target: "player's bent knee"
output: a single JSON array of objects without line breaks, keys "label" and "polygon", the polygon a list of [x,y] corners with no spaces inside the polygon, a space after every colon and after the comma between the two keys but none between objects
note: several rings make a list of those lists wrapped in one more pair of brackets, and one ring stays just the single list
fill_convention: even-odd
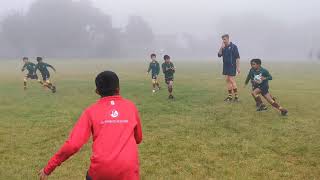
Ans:
[{"label": "player's bent knee", "polygon": [[254,97],[258,96],[255,92],[251,92],[252,96]]}]

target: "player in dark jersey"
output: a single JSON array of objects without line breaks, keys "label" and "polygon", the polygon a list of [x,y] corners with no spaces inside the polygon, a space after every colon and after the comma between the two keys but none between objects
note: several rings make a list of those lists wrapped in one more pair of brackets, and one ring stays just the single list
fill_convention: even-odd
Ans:
[{"label": "player in dark jersey", "polygon": [[[230,41],[228,33],[222,36],[223,43],[218,53],[218,57],[223,57],[223,76],[224,74],[226,78],[228,93],[228,97],[224,100],[227,102],[233,101],[237,102],[239,101],[238,90],[235,78],[237,74],[240,74],[240,64],[239,66],[240,61],[240,57],[238,49],[238,47]],[[232,98],[234,93],[234,99]]]},{"label": "player in dark jersey", "polygon": [[162,65],[162,70],[165,76],[165,81],[168,86],[169,98],[170,99],[174,99],[173,92],[173,87],[174,77],[175,69],[174,64],[170,61],[170,57],[169,55],[165,55],[164,58],[165,62]]},{"label": "player in dark jersey", "polygon": [[157,92],[156,91],[156,90],[160,90],[160,86],[158,80],[158,76],[160,72],[160,66],[158,62],[156,60],[156,54],[151,54],[151,60],[152,60],[149,65],[147,73],[149,74],[151,70],[151,74],[153,89],[153,93]]},{"label": "player in dark jersey", "polygon": [[42,84],[41,80],[39,80],[37,74],[35,73],[35,69],[36,65],[33,63],[29,61],[28,57],[24,57],[23,60],[24,64],[21,70],[22,72],[26,70],[28,71],[26,75],[24,77],[24,90],[28,89],[27,88],[27,83],[28,79],[38,80],[38,82]]},{"label": "player in dark jersey", "polygon": [[56,91],[56,87],[54,86],[53,85],[50,81],[50,73],[48,69],[48,67],[49,67],[55,71],[56,73],[56,69],[53,66],[43,62],[43,61],[42,57],[37,57],[37,61],[38,63],[35,68],[35,72],[36,74],[37,70],[39,70],[43,79],[43,85],[48,88],[51,89],[54,94]]},{"label": "player in dark jersey", "polygon": [[257,111],[262,111],[267,109],[265,105],[263,103],[259,95],[260,94],[275,108],[279,111],[280,111],[283,116],[287,115],[288,111],[284,108],[279,105],[272,96],[269,92],[269,85],[268,81],[273,79],[270,73],[265,68],[261,67],[261,60],[259,59],[252,59],[251,62],[251,68],[245,82],[245,85],[247,85],[251,79],[251,81],[253,89],[252,93],[251,93],[256,102],[257,107]]}]

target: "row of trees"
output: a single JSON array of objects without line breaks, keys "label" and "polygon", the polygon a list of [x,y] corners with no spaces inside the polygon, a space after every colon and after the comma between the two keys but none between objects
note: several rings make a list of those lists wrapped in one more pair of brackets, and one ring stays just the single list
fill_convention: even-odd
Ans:
[{"label": "row of trees", "polygon": [[127,25],[124,30],[113,28],[111,16],[105,14],[93,6],[89,1],[83,0],[79,1],[65,0],[39,0],[34,3],[26,13],[13,13],[2,20],[0,32],[0,52],[1,56],[12,56],[41,55],[53,57],[108,57],[138,55],[147,47],[151,47],[154,42],[154,34],[148,24],[140,16],[134,16],[130,17]]},{"label": "row of trees", "polygon": [[295,59],[310,58],[320,58],[320,28],[319,21],[310,21],[303,24],[289,25],[276,19],[264,16],[260,14],[243,14],[236,17],[232,16],[222,18],[219,24],[217,23],[216,29],[212,29],[212,35],[206,39],[200,40],[191,35],[186,33],[163,35],[155,35],[148,23],[141,16],[131,16],[128,21],[127,25],[122,29],[113,27],[111,17],[92,5],[89,0],[38,0],[34,2],[26,13],[13,13],[1,20],[0,29],[0,57],[42,56],[51,57],[125,57],[143,57],[152,52],[167,53],[180,57],[187,57],[191,58],[198,57],[216,57],[216,53],[221,43],[220,35],[226,33],[230,33],[232,38],[240,48],[241,57],[282,58]]}]

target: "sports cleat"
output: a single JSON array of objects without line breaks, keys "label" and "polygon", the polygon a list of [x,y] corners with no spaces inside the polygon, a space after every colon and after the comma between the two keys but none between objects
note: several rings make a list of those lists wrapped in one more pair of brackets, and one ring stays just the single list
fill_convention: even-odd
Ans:
[{"label": "sports cleat", "polygon": [[233,100],[232,97],[229,96],[223,101],[228,102],[229,102]]},{"label": "sports cleat", "polygon": [[173,101],[174,97],[173,95],[169,95],[168,99],[172,99]]},{"label": "sports cleat", "polygon": [[239,102],[239,97],[236,97],[232,100],[235,102]]},{"label": "sports cleat", "polygon": [[152,93],[155,93],[156,91],[157,90],[152,90]]},{"label": "sports cleat", "polygon": [[286,116],[288,114],[288,110],[284,109],[279,110],[281,111],[281,115],[284,116]]},{"label": "sports cleat", "polygon": [[56,93],[56,87],[54,86],[52,86],[52,93]]},{"label": "sports cleat", "polygon": [[263,103],[262,105],[259,105],[261,106],[257,108],[257,112],[258,111],[261,112],[259,111],[264,111],[268,109]]}]

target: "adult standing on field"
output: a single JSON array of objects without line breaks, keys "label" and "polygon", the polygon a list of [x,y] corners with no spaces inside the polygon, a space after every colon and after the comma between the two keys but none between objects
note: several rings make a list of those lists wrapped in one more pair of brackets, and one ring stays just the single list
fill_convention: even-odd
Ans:
[{"label": "adult standing on field", "polygon": [[[240,67],[239,65],[240,61],[240,57],[238,49],[236,45],[231,42],[228,34],[226,34],[222,36],[222,45],[218,53],[218,58],[223,57],[223,75],[225,75],[227,84],[228,96],[225,100],[227,102],[234,100],[236,103],[239,99],[237,85],[235,79],[236,75],[240,73]],[[234,99],[233,100],[233,95],[234,95]]]}]

